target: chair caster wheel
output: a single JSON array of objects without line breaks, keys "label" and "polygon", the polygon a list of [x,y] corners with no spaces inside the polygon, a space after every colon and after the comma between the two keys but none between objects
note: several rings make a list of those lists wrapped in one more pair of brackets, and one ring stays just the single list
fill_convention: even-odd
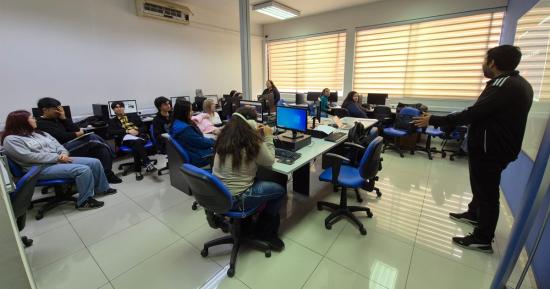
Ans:
[{"label": "chair caster wheel", "polygon": [[413,155],[416,153],[413,151],[411,151],[410,154]]},{"label": "chair caster wheel", "polygon": [[318,204],[317,205],[317,208],[320,212],[323,208],[322,205]]},{"label": "chair caster wheel", "polygon": [[359,228],[359,230],[361,234],[362,235],[366,235],[367,233],[366,229],[364,227],[360,227],[362,228]]},{"label": "chair caster wheel", "polygon": [[446,153],[442,153],[442,158],[446,158]]},{"label": "chair caster wheel", "polygon": [[34,204],[30,203],[28,209],[31,210],[34,208]]},{"label": "chair caster wheel", "polygon": [[36,220],[40,220],[44,217],[42,213],[38,213],[35,217]]},{"label": "chair caster wheel", "polygon": [[202,257],[207,257],[208,255],[208,249],[202,249],[200,253]]},{"label": "chair caster wheel", "polygon": [[198,209],[198,205],[195,201],[192,205],[192,210],[196,211]]},{"label": "chair caster wheel", "polygon": [[373,213],[371,212],[367,212],[367,216],[368,218],[372,218],[373,217]]},{"label": "chair caster wheel", "polygon": [[327,230],[331,230],[332,229],[332,225],[331,224],[327,224],[326,222],[325,227]]},{"label": "chair caster wheel", "polygon": [[452,155],[450,158],[451,161],[454,161],[454,157]]},{"label": "chair caster wheel", "polygon": [[362,203],[363,201],[363,199],[362,198],[358,198],[357,201],[358,203]]},{"label": "chair caster wheel", "polygon": [[162,175],[161,171],[158,171],[157,175],[159,176],[163,176]]},{"label": "chair caster wheel", "polygon": [[143,178],[143,175],[139,174],[141,175],[136,175],[136,181],[139,181],[143,180],[144,176]]},{"label": "chair caster wheel", "polygon": [[227,276],[229,277],[233,277],[235,273],[235,269],[233,268],[229,268],[227,272]]},{"label": "chair caster wheel", "polygon": [[429,160],[433,160],[433,156],[432,158],[430,155]]},{"label": "chair caster wheel", "polygon": [[118,169],[119,171],[123,170],[123,166],[121,165],[119,165]]},{"label": "chair caster wheel", "polygon": [[266,258],[270,258],[271,256],[271,251],[269,250],[265,252],[265,256]]}]

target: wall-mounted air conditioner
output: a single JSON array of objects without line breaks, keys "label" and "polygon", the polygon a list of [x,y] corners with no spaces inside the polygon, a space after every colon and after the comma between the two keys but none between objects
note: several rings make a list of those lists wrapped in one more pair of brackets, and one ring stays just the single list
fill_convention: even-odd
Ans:
[{"label": "wall-mounted air conditioner", "polygon": [[193,14],[190,9],[187,7],[173,2],[160,0],[136,0],[137,14],[139,16],[150,17],[162,20],[185,24],[189,24],[189,16]]}]

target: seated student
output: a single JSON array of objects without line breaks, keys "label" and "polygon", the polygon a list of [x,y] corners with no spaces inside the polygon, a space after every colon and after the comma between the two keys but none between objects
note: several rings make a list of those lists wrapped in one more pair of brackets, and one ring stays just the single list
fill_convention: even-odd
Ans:
[{"label": "seated student", "polygon": [[140,174],[142,166],[145,166],[147,172],[151,172],[156,171],[156,168],[152,162],[148,157],[147,151],[145,147],[147,136],[146,134],[147,130],[142,124],[141,120],[138,115],[135,114],[125,115],[125,106],[123,102],[118,101],[111,104],[111,108],[115,112],[116,116],[110,119],[108,133],[115,137],[115,141],[120,144],[130,147],[133,151],[134,163],[134,170],[139,174],[135,177],[138,181],[144,178]]},{"label": "seated student", "polygon": [[330,90],[329,88],[325,88],[322,92],[320,97],[320,101],[321,117],[327,117],[331,109],[330,110],[329,101]]},{"label": "seated student", "polygon": [[174,105],[173,118],[173,122],[170,129],[170,136],[178,143],[186,149],[189,155],[191,164],[192,164],[198,167],[203,167],[210,164],[210,159],[206,157],[213,154],[213,150],[214,140],[209,138],[204,137],[200,130],[191,118],[192,114],[191,103],[184,100],[178,99]]},{"label": "seated student", "polygon": [[163,133],[168,133],[171,120],[171,116],[172,106],[171,101],[167,98],[162,96],[155,99],[154,104],[158,111],[152,122],[153,126],[153,131],[154,137],[157,141],[158,149],[161,154],[166,154],[166,145],[162,136]]},{"label": "seated student", "polygon": [[68,151],[54,138],[49,134],[41,131],[37,129],[36,121],[29,112],[23,110],[19,110],[10,113],[7,118],[4,133],[2,137],[2,143],[8,156],[14,161],[22,166],[23,170],[27,170],[34,165],[41,165],[42,168],[39,174],[39,178],[43,179],[66,178],[74,178],[78,192],[78,199],[75,207],[80,210],[91,209],[102,207],[104,203],[93,199],[94,195],[105,195],[117,193],[115,189],[110,188],[102,166],[100,161],[94,158],[78,157],[70,157]]},{"label": "seated student", "polygon": [[112,166],[114,154],[112,148],[99,135],[91,134],[83,138],[77,139],[85,133],[83,129],[75,125],[70,118],[65,117],[65,112],[59,101],[53,98],[43,98],[38,101],[37,105],[42,115],[37,121],[37,125],[38,129],[51,135],[69,151],[71,156],[96,158],[100,161],[104,169],[109,183],[120,183],[123,181],[116,176],[112,170]]},{"label": "seated student", "polygon": [[366,109],[362,107],[360,103],[359,102],[359,95],[358,93],[354,91],[350,91],[344,101],[342,105],[342,108],[344,108],[348,110],[350,117],[363,118],[367,118],[367,116]]},{"label": "seated student", "polygon": [[284,249],[284,243],[278,236],[280,221],[279,212],[286,189],[277,183],[255,180],[258,166],[271,167],[275,160],[275,150],[273,142],[273,132],[269,126],[257,125],[256,121],[257,115],[253,108],[241,107],[233,115],[229,123],[222,129],[215,146],[215,156],[213,168],[213,174],[219,178],[227,187],[232,194],[240,197],[241,201],[235,206],[241,206],[242,211],[266,202],[266,207],[261,212],[256,225],[255,233],[256,237],[267,242],[276,250]]},{"label": "seated student", "polygon": [[212,134],[216,135],[219,134],[220,129],[215,126],[222,124],[221,118],[216,111],[216,105],[212,99],[208,99],[203,102],[203,112],[199,114],[191,117],[192,119],[197,125],[203,134]]}]

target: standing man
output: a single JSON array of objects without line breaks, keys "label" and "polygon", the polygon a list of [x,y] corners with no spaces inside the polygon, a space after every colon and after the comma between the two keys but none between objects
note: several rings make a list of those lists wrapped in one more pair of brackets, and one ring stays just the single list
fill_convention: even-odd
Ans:
[{"label": "standing man", "polygon": [[82,137],[86,132],[74,124],[71,119],[66,117],[63,107],[59,101],[53,98],[46,97],[39,100],[37,106],[42,115],[37,120],[37,126],[39,130],[49,133],[70,152],[71,156],[96,158],[100,161],[104,169],[105,174],[109,183],[117,184],[123,181],[116,176],[112,170],[112,166],[114,155],[112,148],[98,135],[92,134]]},{"label": "standing man", "polygon": [[429,125],[442,126],[470,125],[468,133],[469,171],[473,200],[469,203],[467,212],[449,214],[451,219],[476,226],[474,232],[466,237],[453,237],[453,242],[462,247],[488,253],[493,253],[492,244],[499,215],[499,186],[502,172],[510,162],[514,161],[520,152],[528,115],[532,103],[533,93],[531,85],[515,70],[520,62],[522,54],[517,46],[503,45],[488,50],[482,67],[485,77],[490,78],[485,88],[473,106],[469,107],[463,111],[445,116],[435,116],[427,114],[414,119],[415,126],[424,127]]}]

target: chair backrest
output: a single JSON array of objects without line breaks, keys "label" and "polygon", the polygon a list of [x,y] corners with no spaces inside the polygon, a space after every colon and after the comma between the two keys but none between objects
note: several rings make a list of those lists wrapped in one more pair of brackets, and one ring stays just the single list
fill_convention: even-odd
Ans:
[{"label": "chair backrest", "polygon": [[188,153],[187,150],[182,147],[175,139],[170,136],[168,139],[169,140],[167,146],[167,148],[170,147],[174,150],[181,159],[181,164],[190,162],[190,158]]},{"label": "chair backrest", "polygon": [[378,136],[369,144],[363,155],[359,164],[358,171],[359,169],[360,174],[363,179],[370,179],[375,177],[380,167],[380,157],[383,144],[383,137]]},{"label": "chair backrest", "polygon": [[10,171],[13,177],[18,178],[22,178],[24,174],[22,167],[14,161],[7,157],[7,160]]},{"label": "chair backrest", "polygon": [[420,110],[416,108],[410,107],[406,106],[408,107],[403,107],[399,112],[400,115],[406,115],[414,117],[418,116],[422,115],[421,114]]},{"label": "chair backrest", "polygon": [[10,197],[15,217],[17,218],[25,214],[31,202],[35,187],[38,180],[38,177],[41,170],[39,166],[33,166],[30,170],[17,180],[14,191],[10,193]]},{"label": "chair backrest", "polygon": [[347,117],[349,116],[349,111],[347,109],[343,108],[332,108],[332,110],[333,114],[340,118]]},{"label": "chair backrest", "polygon": [[391,117],[391,108],[387,106],[375,106],[373,109],[373,115],[375,119],[381,120]]},{"label": "chair backrest", "polygon": [[151,139],[152,143],[156,146],[157,146],[158,141],[155,136],[154,131],[154,126],[152,122],[149,128],[149,132]]},{"label": "chair backrest", "polygon": [[190,164],[183,164],[180,169],[182,175],[189,185],[190,189],[194,192],[194,196],[198,204],[207,210],[219,214],[227,213],[233,206],[233,196],[221,181],[213,175],[202,169],[196,167]]},{"label": "chair backrest", "polygon": [[170,180],[171,185],[177,189],[187,194],[187,195],[191,195],[192,193],[187,182],[181,177],[180,168],[183,164],[190,162],[190,158],[185,149],[182,148],[172,137],[168,137],[168,140],[164,143],[166,143],[166,151],[168,159],[168,164]]}]

